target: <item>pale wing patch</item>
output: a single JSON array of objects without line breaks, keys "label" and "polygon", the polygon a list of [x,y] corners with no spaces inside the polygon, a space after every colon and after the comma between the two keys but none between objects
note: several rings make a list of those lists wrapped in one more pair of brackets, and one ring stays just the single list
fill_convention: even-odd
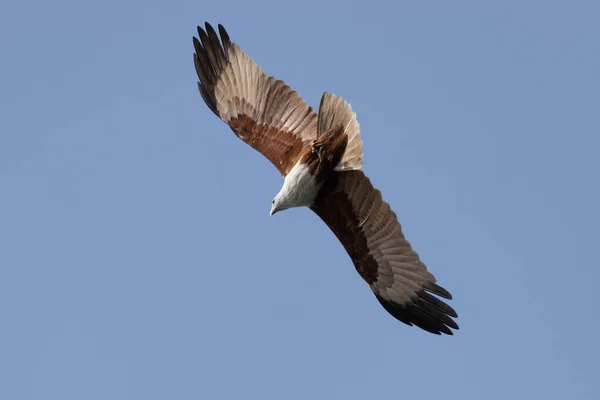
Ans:
[{"label": "pale wing patch", "polygon": [[198,26],[199,39],[194,38],[195,55],[194,61],[199,80],[198,85],[202,97],[209,108],[220,118],[227,123],[237,136],[270,160],[284,176],[289,172],[298,159],[301,149],[317,137],[317,116],[313,108],[309,107],[300,96],[282,81],[268,75],[236,45],[230,39],[225,29],[219,24],[219,37],[211,24],[205,23],[206,31]]},{"label": "pale wing patch", "polygon": [[342,243],[353,261],[358,272],[369,285],[384,308],[399,320],[410,325],[414,324],[430,332],[452,334],[449,328],[458,329],[458,325],[450,318],[457,316],[456,312],[448,305],[431,294],[432,293],[451,300],[451,295],[444,289],[435,284],[436,280],[426,267],[404,236],[396,215],[383,200],[379,191],[372,186],[368,178],[360,171],[337,172],[331,181],[325,185],[312,208],[328,225]]},{"label": "pale wing patch", "polygon": [[360,136],[360,130],[356,115],[349,103],[340,97],[334,94],[326,92],[322,97],[319,109],[318,120],[318,134],[320,135],[329,129],[339,125],[343,126],[344,130],[348,137],[348,143],[344,155],[335,169],[336,171],[356,170],[362,168],[362,140]]},{"label": "pale wing patch", "polygon": [[262,124],[292,133],[300,138],[306,144],[316,137],[317,118],[312,108],[308,106],[300,96],[282,81],[266,75],[261,68],[241,50],[237,44],[231,43],[228,49],[229,64],[223,70],[214,90],[219,115],[226,122],[242,114],[248,115],[255,120],[258,125]]},{"label": "pale wing patch", "polygon": [[374,189],[366,177],[357,178],[356,174],[340,174],[340,181],[337,186],[347,194],[365,237],[369,253],[377,262],[379,274],[386,275],[394,279],[378,280],[371,285],[374,291],[378,290],[386,300],[392,300],[406,303],[406,299],[416,297],[424,282],[430,280],[435,283],[435,278],[428,271],[404,236],[396,215],[382,198],[379,190]]}]

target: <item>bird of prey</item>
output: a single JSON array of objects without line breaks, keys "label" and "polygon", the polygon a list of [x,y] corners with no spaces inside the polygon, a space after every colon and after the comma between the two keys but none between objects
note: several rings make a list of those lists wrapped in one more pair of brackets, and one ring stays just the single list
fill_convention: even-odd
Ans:
[{"label": "bird of prey", "polygon": [[208,107],[234,131],[235,135],[269,159],[284,177],[283,186],[272,202],[270,214],[294,207],[307,206],[326,223],[343,245],[360,276],[366,281],[381,304],[393,317],[408,325],[415,325],[431,333],[452,335],[452,329],[458,329],[455,311],[436,296],[447,299],[453,298],[449,292],[436,284],[436,280],[405,238],[395,214],[362,171],[362,141],[356,116],[348,102],[331,93],[324,93],[317,113],[294,91],[282,81],[266,74],[229,36],[223,26],[218,25],[219,35],[210,24],[206,22],[205,29],[198,27],[199,38],[192,38],[195,49],[194,60],[200,94]]}]

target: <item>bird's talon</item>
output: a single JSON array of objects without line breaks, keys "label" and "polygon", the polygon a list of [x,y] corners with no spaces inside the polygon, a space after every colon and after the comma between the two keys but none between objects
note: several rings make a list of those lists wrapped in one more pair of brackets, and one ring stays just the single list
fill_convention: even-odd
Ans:
[{"label": "bird's talon", "polygon": [[317,154],[318,158],[321,163],[322,160],[322,156],[323,144],[317,143],[316,144],[316,140],[313,140],[312,147],[312,152]]}]

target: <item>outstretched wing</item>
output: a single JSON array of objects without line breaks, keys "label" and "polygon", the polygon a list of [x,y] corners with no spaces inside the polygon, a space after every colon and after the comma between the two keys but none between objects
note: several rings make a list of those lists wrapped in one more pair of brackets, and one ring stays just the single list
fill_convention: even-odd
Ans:
[{"label": "outstretched wing", "polygon": [[301,148],[317,136],[317,116],[313,108],[309,107],[300,96],[282,81],[266,75],[261,68],[242,51],[237,44],[233,43],[222,25],[218,26],[220,38],[210,24],[205,23],[206,31],[198,27],[199,38],[193,37],[195,50],[194,61],[199,80],[198,84],[201,95],[209,108],[220,118],[229,125],[236,135],[270,160],[284,177],[296,163]]},{"label": "outstretched wing", "polygon": [[449,292],[436,284],[436,279],[429,271],[404,236],[396,215],[382,199],[380,191],[374,188],[363,172],[356,170],[351,171],[335,172],[326,182],[311,209],[327,224],[344,246],[360,275],[370,286],[379,301],[387,311],[399,320],[408,325],[415,325],[434,334],[453,334],[449,328],[458,329],[458,324],[450,317],[457,317],[456,312],[433,294],[448,299],[452,298]]}]

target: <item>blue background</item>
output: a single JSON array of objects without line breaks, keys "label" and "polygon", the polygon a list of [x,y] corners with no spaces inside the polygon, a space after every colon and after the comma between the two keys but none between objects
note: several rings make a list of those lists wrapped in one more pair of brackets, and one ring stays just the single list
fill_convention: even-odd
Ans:
[{"label": "blue background", "polygon": [[[600,6],[594,1],[410,2],[157,1],[89,2],[59,0],[8,2],[0,7],[0,386],[1,399],[310,399],[315,398],[600,399],[598,280],[600,64]],[[269,73],[285,81],[316,107],[323,91],[337,92],[352,104],[358,115],[364,142],[364,170],[400,217],[405,233],[441,284],[452,292],[461,328],[454,337],[438,337],[397,322],[382,309],[329,229],[307,209],[294,209],[269,218],[270,202],[281,186],[281,177],[266,159],[236,138],[204,105],[196,87],[191,37],[202,22],[223,23],[234,40]]]}]

